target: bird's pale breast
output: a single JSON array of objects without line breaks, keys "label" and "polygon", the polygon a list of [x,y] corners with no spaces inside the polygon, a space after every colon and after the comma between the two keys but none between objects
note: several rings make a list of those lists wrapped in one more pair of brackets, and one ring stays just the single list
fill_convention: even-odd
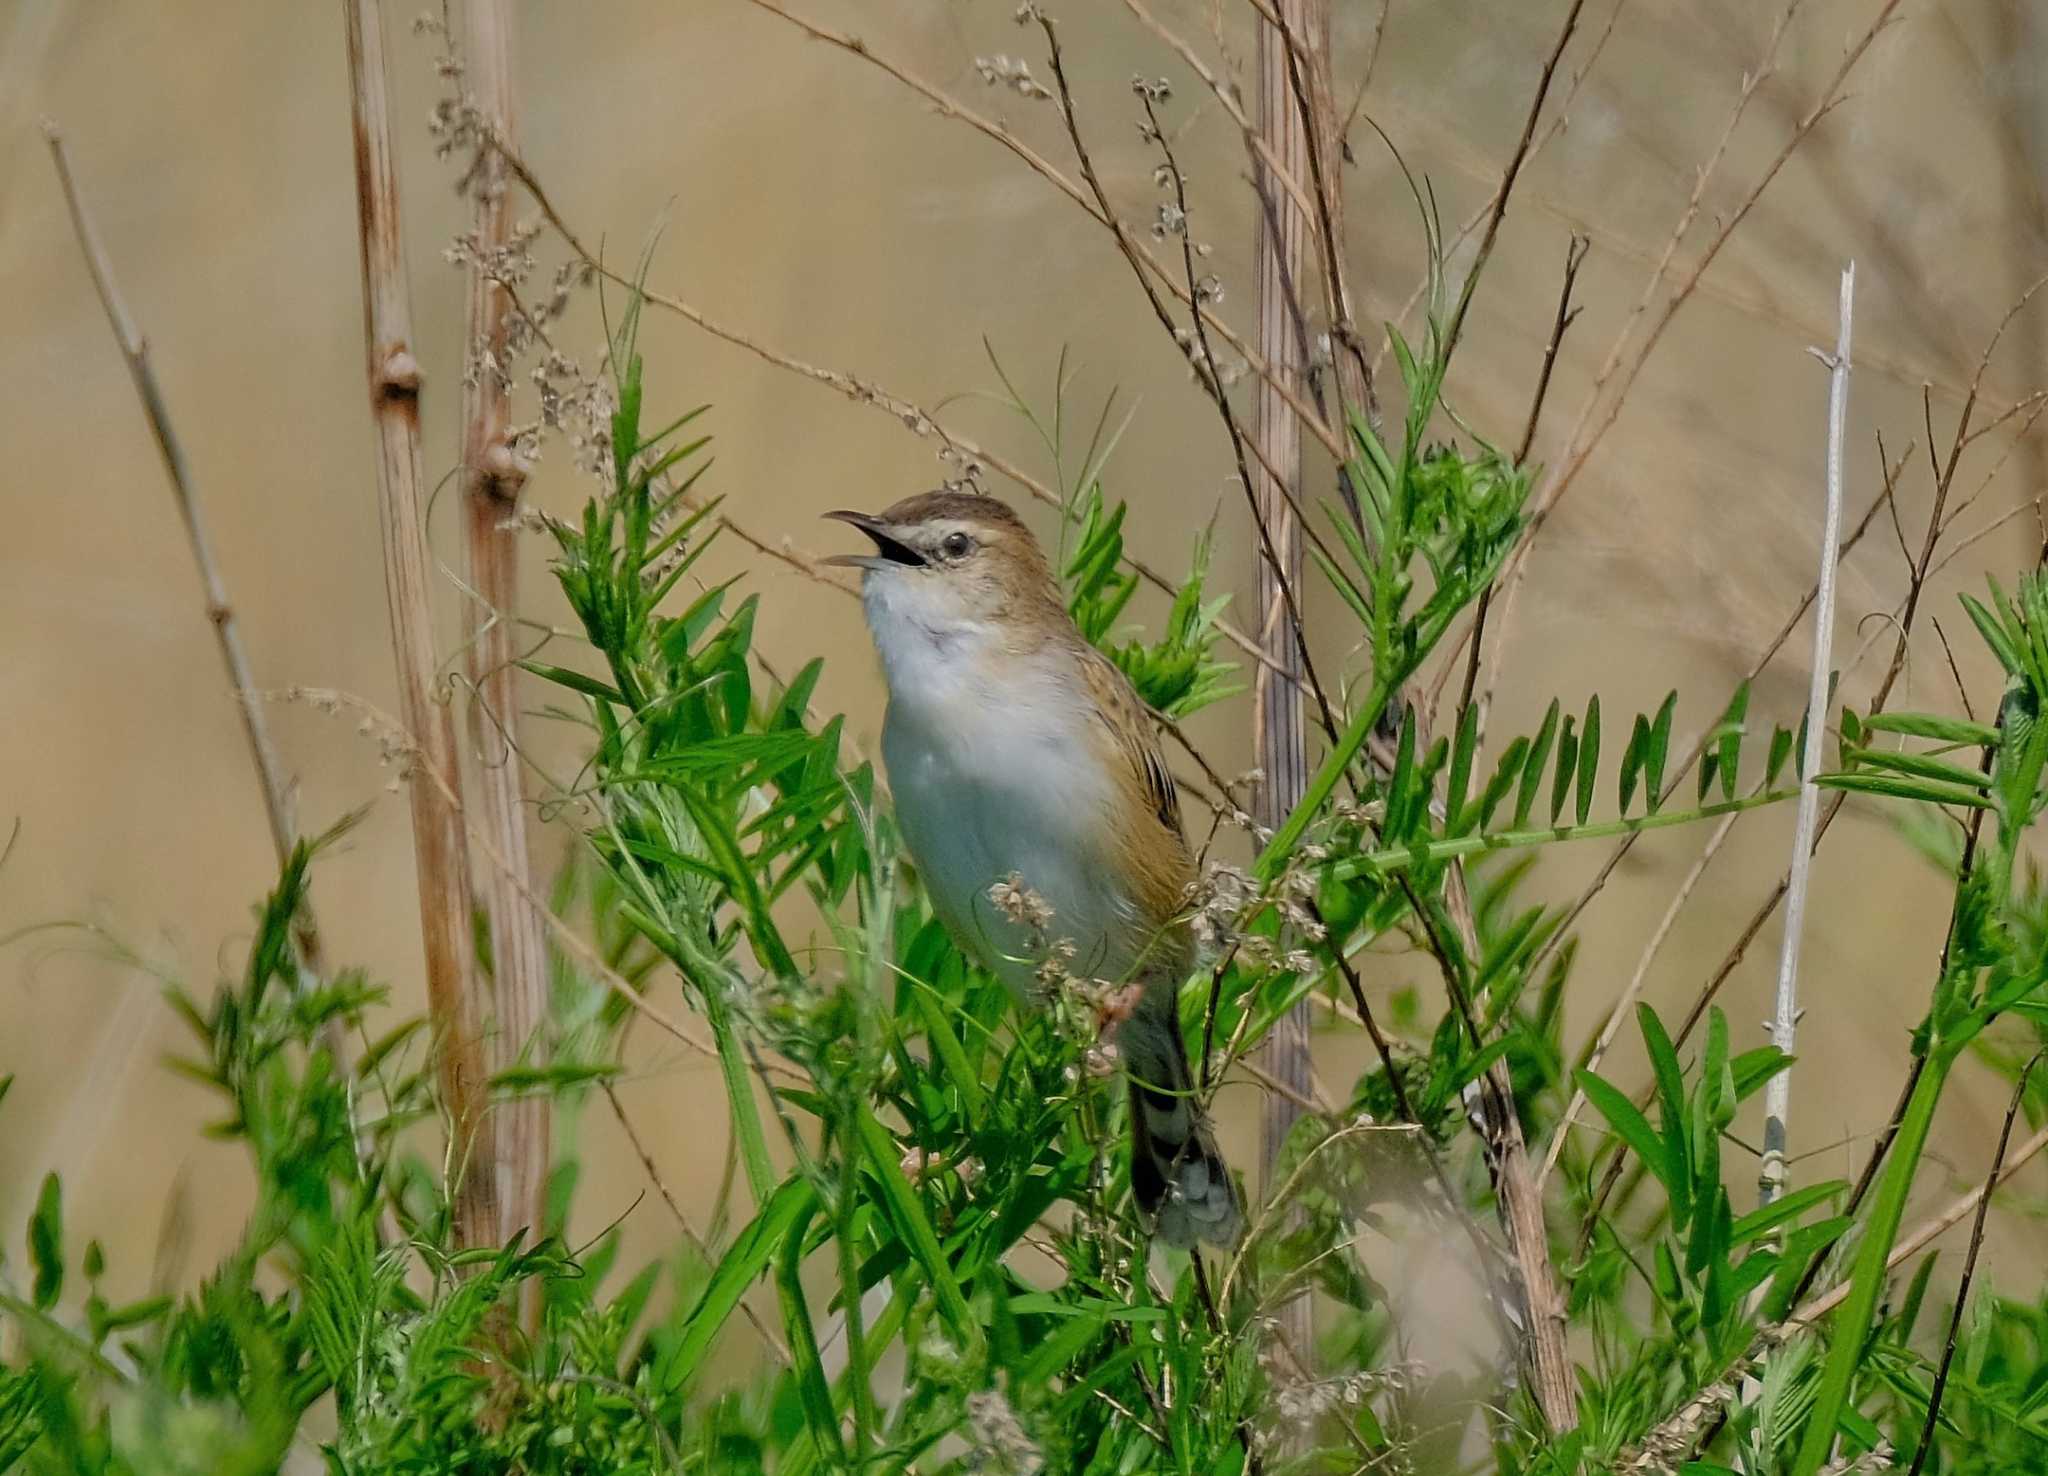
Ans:
[{"label": "bird's pale breast", "polygon": [[1129,970],[1145,934],[1125,879],[1117,874],[1110,828],[1117,823],[1118,793],[1104,764],[1093,716],[1067,693],[1022,681],[994,691],[981,682],[965,681],[932,691],[894,694],[882,742],[899,820],[937,911],[958,940],[1019,992],[1029,992],[1043,951],[1031,930],[1010,919],[988,898],[990,888],[1015,874],[1054,911],[1045,937],[1073,940],[1072,971],[1115,979]]}]

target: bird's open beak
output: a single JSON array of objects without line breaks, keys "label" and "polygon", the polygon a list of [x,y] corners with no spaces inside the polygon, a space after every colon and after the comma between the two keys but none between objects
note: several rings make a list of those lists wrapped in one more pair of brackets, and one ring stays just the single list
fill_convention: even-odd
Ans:
[{"label": "bird's open beak", "polygon": [[837,510],[823,514],[825,518],[845,522],[860,530],[873,540],[878,551],[874,554],[846,554],[829,556],[819,560],[822,564],[869,569],[885,569],[893,565],[923,567],[928,561],[913,549],[891,535],[882,521],[870,515],[850,510]]}]

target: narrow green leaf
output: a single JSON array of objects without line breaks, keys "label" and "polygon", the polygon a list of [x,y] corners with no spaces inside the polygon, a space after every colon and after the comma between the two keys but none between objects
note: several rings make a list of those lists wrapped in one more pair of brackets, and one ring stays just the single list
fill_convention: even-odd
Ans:
[{"label": "narrow green leaf", "polygon": [[1716,750],[1716,762],[1725,799],[1732,801],[1737,793],[1742,739],[1744,734],[1751,683],[1746,679],[1737,688],[1723,717],[1722,732]]},{"label": "narrow green leaf", "polygon": [[1762,1238],[1783,1223],[1796,1219],[1809,1208],[1833,1197],[1847,1187],[1846,1180],[1831,1180],[1785,1194],[1768,1205],[1735,1220],[1730,1230],[1731,1245],[1739,1247]]},{"label": "narrow green leaf", "polygon": [[1729,1064],[1735,1099],[1738,1103],[1747,1099],[1774,1077],[1793,1063],[1795,1058],[1772,1045],[1765,1045],[1737,1054]]},{"label": "narrow green leaf", "polygon": [[1575,1073],[1576,1080],[1590,1102],[1607,1120],[1612,1129],[1664,1185],[1675,1201],[1680,1192],[1670,1174],[1672,1168],[1662,1142],[1647,1120],[1625,1094],[1594,1073],[1580,1068]]},{"label": "narrow green leaf", "polygon": [[1663,797],[1663,776],[1668,754],[1677,694],[1674,689],[1664,700],[1650,726],[1650,737],[1644,760],[1644,780],[1646,808],[1654,814],[1661,805]]},{"label": "narrow green leaf", "polygon": [[1575,717],[1566,714],[1559,737],[1557,756],[1551,788],[1549,818],[1554,825],[1561,815],[1572,784],[1576,777],[1579,746],[1579,739],[1575,729]]},{"label": "narrow green leaf", "polygon": [[1863,726],[1867,731],[1892,733],[1970,747],[1995,747],[2000,739],[1995,727],[1963,719],[1923,713],[1894,713],[1880,712],[1863,719]]},{"label": "narrow green leaf", "polygon": [[1865,1343],[1879,1298],[1890,1277],[1886,1266],[1954,1054],[1938,1051],[1930,1054],[1899,1126],[1885,1170],[1873,1197],[1863,1237],[1856,1250],[1848,1297],[1835,1315],[1828,1351],[1805,1430],[1788,1476],[1814,1476],[1828,1460],[1844,1415],[1850,1408],[1849,1395],[1866,1352]]},{"label": "narrow green leaf", "polygon": [[1886,770],[1935,781],[1959,785],[1968,788],[1989,788],[1991,776],[1980,769],[1953,763],[1924,754],[1858,748],[1851,750],[1850,758],[1859,766]]},{"label": "narrow green leaf", "polygon": [[1452,753],[1446,793],[1446,831],[1452,834],[1463,833],[1462,816],[1466,803],[1472,768],[1476,753],[1479,711],[1477,702],[1467,706],[1461,716],[1456,741]]},{"label": "narrow green leaf", "polygon": [[1872,794],[1936,804],[1982,809],[1993,808],[1992,801],[1981,792],[1927,780],[1858,772],[1851,774],[1821,775],[1814,781],[1821,787]]},{"label": "narrow green leaf", "polygon": [[834,1469],[845,1469],[848,1464],[838,1416],[834,1406],[801,1279],[804,1235],[816,1208],[815,1198],[805,1205],[782,1236],[777,1258],[776,1286],[783,1310],[796,1384],[812,1438],[832,1461]]},{"label": "narrow green leaf", "polygon": [[872,1112],[862,1109],[857,1112],[857,1130],[868,1165],[880,1189],[881,1204],[914,1258],[919,1262],[931,1284],[940,1312],[962,1348],[979,1349],[983,1337],[949,1261],[900,1166],[900,1150]]},{"label": "narrow green leaf", "polygon": [[1663,1144],[1668,1163],[1667,1184],[1675,1186],[1672,1195],[1674,1220],[1684,1221],[1690,1210],[1691,1188],[1685,1091],[1682,1070],[1673,1044],[1658,1015],[1646,1002],[1637,1004],[1638,1023],[1647,1048],[1660,1098]]},{"label": "narrow green leaf", "polygon": [[1648,719],[1639,713],[1635,718],[1630,737],[1625,749],[1619,772],[1619,814],[1627,814],[1642,772],[1650,740],[1650,728]]},{"label": "narrow green leaf", "polygon": [[1552,698],[1537,734],[1524,759],[1520,778],[1513,824],[1518,829],[1526,826],[1556,736],[1560,715],[1560,703]]},{"label": "narrow green leaf", "polygon": [[659,1382],[664,1389],[681,1389],[691,1380],[722,1327],[745,1291],[769,1264],[795,1227],[799,1232],[816,1209],[816,1191],[806,1179],[795,1178],[780,1184],[720,1261],[684,1323],[680,1339],[662,1363]]},{"label": "narrow green leaf", "polygon": [[522,660],[516,663],[522,669],[545,680],[597,699],[623,706],[628,705],[626,699],[618,689],[602,681],[563,667],[532,661]]},{"label": "narrow green leaf", "polygon": [[1500,803],[1517,782],[1530,748],[1529,739],[1518,736],[1509,744],[1497,764],[1496,770],[1481,798],[1479,805],[1478,828],[1484,830],[1490,823]]},{"label": "narrow green leaf", "polygon": [[1791,731],[1781,726],[1774,726],[1767,758],[1765,788],[1772,789],[1777,786],[1780,773],[1792,752],[1794,736]]},{"label": "narrow green leaf", "polygon": [[64,1276],[62,1189],[58,1175],[52,1171],[45,1177],[28,1226],[28,1245],[33,1271],[32,1299],[36,1309],[46,1311],[55,1305],[61,1292]]},{"label": "narrow green leaf", "polygon": [[1393,771],[1388,783],[1388,796],[1382,830],[1389,840],[1397,842],[1408,837],[1426,817],[1422,780],[1416,757],[1418,718],[1414,706],[1408,705],[1404,711]]},{"label": "narrow green leaf", "polygon": [[1960,595],[1960,600],[1979,632],[2009,676],[2020,676],[2025,672],[2026,666],[2017,648],[1996,619],[1983,605],[1969,595]]},{"label": "narrow green leaf", "polygon": [[1596,693],[1590,699],[1584,722],[1576,781],[1576,820],[1583,825],[1589,821],[1601,747],[1600,699]]}]

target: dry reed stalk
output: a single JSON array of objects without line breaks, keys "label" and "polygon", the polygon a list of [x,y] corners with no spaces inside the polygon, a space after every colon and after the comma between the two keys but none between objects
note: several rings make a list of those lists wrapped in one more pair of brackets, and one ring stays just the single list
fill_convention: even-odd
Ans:
[{"label": "dry reed stalk", "polygon": [[[83,256],[156,442],[204,590],[206,611],[241,719],[262,796],[267,823],[279,867],[283,868],[299,840],[291,811],[291,786],[272,739],[235,613],[217,562],[190,469],[151,361],[149,344],[127,307],[106,252],[76,182],[60,130],[53,120],[44,120],[43,129]],[[306,974],[318,978],[325,972],[319,936],[310,901],[302,901],[291,928],[299,965]],[[327,1040],[338,1060],[346,1043],[336,1027]]]},{"label": "dry reed stalk", "polygon": [[[1853,321],[1855,270],[1853,260],[1842,273],[1837,344],[1830,363],[1830,383],[1826,467],[1826,507],[1815,606],[1815,629],[1794,844],[1788,875],[1783,936],[1771,1042],[1788,1056],[1793,1053],[1798,1016],[1798,969],[1819,805],[1819,790],[1815,780],[1821,766],[1830,686],[1837,565],[1835,555],[1841,517],[1845,429]],[[1760,1204],[1767,1205],[1784,1191],[1787,1173],[1785,1152],[1792,1072],[1778,1072],[1766,1086],[1763,1152],[1759,1183]]]},{"label": "dry reed stalk", "polygon": [[431,791],[460,796],[458,750],[452,713],[434,696],[435,662],[423,508],[419,410],[421,371],[412,349],[409,288],[404,262],[386,92],[384,35],[378,0],[341,0],[348,51],[369,392],[378,450],[378,508],[402,722],[413,738],[415,775],[409,786],[429,1005],[441,1099],[450,1120],[454,1234],[459,1246],[496,1244],[498,1195],[471,931],[471,896],[461,815]]},{"label": "dry reed stalk", "polygon": [[[511,441],[506,346],[512,300],[484,267],[508,246],[513,226],[502,152],[484,149],[473,184],[476,257],[469,268],[468,337],[472,366],[465,378],[462,477],[470,584],[477,597],[466,661],[476,698],[470,712],[476,757],[477,821],[508,860],[509,869],[488,868],[479,890],[489,919],[495,1024],[490,1044],[493,1069],[512,1067],[541,1046],[549,1006],[550,966],[542,918],[526,898],[534,891],[518,739],[517,634],[519,535],[514,520],[527,473]],[[496,1112],[494,1141],[499,1194],[497,1240],[506,1241],[523,1228],[537,1236],[545,1222],[553,1105],[544,1093],[532,1093],[503,1104]],[[484,125],[495,138],[516,139],[517,115],[511,60],[511,24],[505,0],[466,0],[462,74]],[[541,1312],[538,1281],[523,1286],[519,1322],[532,1330]]]},{"label": "dry reed stalk", "polygon": [[[1300,670],[1300,644],[1291,625],[1287,591],[1299,587],[1304,570],[1302,526],[1295,514],[1301,473],[1301,426],[1284,397],[1262,379],[1253,431],[1263,469],[1254,486],[1257,515],[1271,532],[1265,555],[1256,562],[1256,636],[1275,664],[1256,671],[1253,693],[1254,761],[1261,773],[1254,804],[1257,823],[1270,830],[1280,827],[1300,801],[1308,774],[1302,702],[1296,677]],[[1306,345],[1297,325],[1295,289],[1309,268],[1308,220],[1297,210],[1277,210],[1262,215],[1255,245],[1258,293],[1256,331],[1260,352],[1283,380],[1305,381]],[[1291,89],[1287,37],[1273,25],[1258,21],[1256,103],[1260,193],[1269,198],[1276,174],[1298,179],[1307,171],[1310,147],[1305,118]],[[1264,1070],[1287,1090],[1263,1094],[1260,1182],[1270,1199],[1274,1175],[1300,1111],[1293,1098],[1310,1087],[1309,1008],[1304,1000],[1274,1025],[1260,1053]],[[1308,1353],[1313,1347],[1310,1300],[1298,1294],[1275,1309],[1276,1331],[1288,1345]],[[1298,35],[1323,32],[1329,23],[1324,0],[1278,0],[1289,30]]]}]

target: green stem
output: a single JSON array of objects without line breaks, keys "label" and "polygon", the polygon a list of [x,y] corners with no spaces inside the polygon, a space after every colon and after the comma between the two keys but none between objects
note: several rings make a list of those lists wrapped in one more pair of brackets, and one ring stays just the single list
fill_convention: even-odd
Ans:
[{"label": "green stem", "polygon": [[840,1179],[834,1214],[848,1365],[845,1372],[851,1385],[856,1469],[865,1469],[871,1450],[873,1433],[879,1422],[874,1401],[862,1306],[858,1247],[854,1244],[854,1212],[859,1188],[857,1156],[861,1150],[857,1134],[858,1104],[850,1104],[842,1114]]},{"label": "green stem", "polygon": [[1410,846],[1375,852],[1337,864],[1330,872],[1337,879],[1349,879],[1367,873],[1380,874],[1425,862],[1439,862],[1484,852],[1568,841],[1610,837],[1694,823],[1707,818],[1758,808],[1797,796],[1797,789],[1765,792],[1688,809],[1579,825],[1564,825],[1471,835],[1420,842]]},{"label": "green stem", "polygon": [[1810,1419],[1789,1476],[1814,1476],[1829,1458],[1854,1379],[1862,1363],[1863,1347],[1888,1275],[1887,1261],[1898,1233],[1904,1209],[1955,1052],[1939,1046],[1929,1058],[1904,1114],[1853,1268],[1851,1292],[1836,1316],[1829,1354]]},{"label": "green stem", "polygon": [[714,1038],[735,1131],[753,1202],[758,1210],[778,1184],[768,1154],[766,1138],[753,1090],[753,1081],[728,1007],[714,984],[703,991],[705,1013]]}]

